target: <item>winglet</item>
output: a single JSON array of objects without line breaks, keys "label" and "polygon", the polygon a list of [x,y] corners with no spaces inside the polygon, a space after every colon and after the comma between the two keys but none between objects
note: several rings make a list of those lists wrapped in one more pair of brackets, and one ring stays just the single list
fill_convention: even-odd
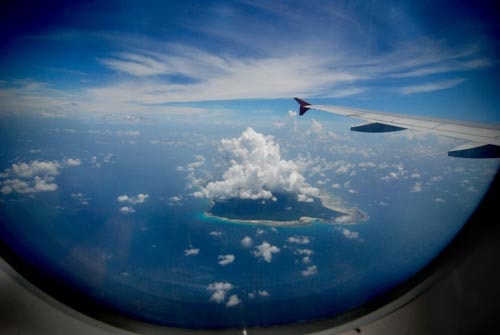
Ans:
[{"label": "winglet", "polygon": [[302,115],[307,112],[310,108],[306,107],[312,105],[303,100],[296,97],[295,96],[295,100],[300,106],[300,110],[299,115]]}]

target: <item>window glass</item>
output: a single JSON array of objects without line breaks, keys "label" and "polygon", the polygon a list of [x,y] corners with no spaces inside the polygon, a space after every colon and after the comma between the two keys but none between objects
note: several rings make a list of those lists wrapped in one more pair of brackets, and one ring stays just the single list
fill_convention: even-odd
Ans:
[{"label": "window glass", "polygon": [[202,2],[109,2],[6,5],[1,25],[0,88],[0,236],[4,244],[36,272],[81,293],[98,304],[136,320],[184,328],[210,328],[269,325],[300,322],[338,315],[371,301],[414,276],[452,241],[479,203],[498,169],[498,159],[467,159],[448,156],[447,152],[468,141],[412,130],[373,134],[350,131],[350,127],[364,122],[314,109],[299,117],[294,95],[321,105],[336,105],[412,115],[487,122],[494,128],[498,118],[496,23],[488,7],[451,6],[424,2]]}]

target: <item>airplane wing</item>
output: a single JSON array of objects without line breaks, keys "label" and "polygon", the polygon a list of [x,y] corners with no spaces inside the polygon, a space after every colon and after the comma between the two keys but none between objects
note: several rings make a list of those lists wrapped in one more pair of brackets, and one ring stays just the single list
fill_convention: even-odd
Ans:
[{"label": "airplane wing", "polygon": [[416,130],[439,135],[452,137],[467,140],[467,143],[451,150],[448,153],[449,156],[466,158],[500,158],[500,124],[496,123],[489,124],[474,122],[468,122],[424,117],[389,113],[365,110],[345,107],[320,105],[314,105],[298,98],[293,98],[300,104],[300,115],[304,114],[310,109],[320,110],[336,114],[360,119],[369,122],[364,124],[351,127],[352,131],[376,133],[399,131],[406,129]]}]

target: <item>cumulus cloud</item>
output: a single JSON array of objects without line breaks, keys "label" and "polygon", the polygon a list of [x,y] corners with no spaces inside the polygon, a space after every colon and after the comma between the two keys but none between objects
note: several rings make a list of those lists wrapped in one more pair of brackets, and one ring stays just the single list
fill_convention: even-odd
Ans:
[{"label": "cumulus cloud", "polygon": [[421,182],[416,182],[411,191],[412,192],[421,192],[423,187]]},{"label": "cumulus cloud", "polygon": [[269,295],[268,291],[264,290],[259,290],[258,292],[259,296],[266,297],[268,297],[270,294]]},{"label": "cumulus cloud", "polygon": [[314,251],[309,249],[300,249],[300,248],[296,250],[295,253],[299,255],[305,255],[310,256],[314,254]]},{"label": "cumulus cloud", "polygon": [[149,194],[143,194],[141,193],[136,196],[121,195],[117,197],[117,200],[120,202],[126,202],[132,204],[138,204],[143,203],[149,198]]},{"label": "cumulus cloud", "polygon": [[274,140],[273,136],[266,136],[257,132],[251,128],[247,128],[238,138],[222,139],[220,151],[229,157],[230,166],[219,181],[212,181],[193,194],[197,197],[220,198],[263,199],[270,199],[274,197],[273,192],[287,192],[296,193],[298,201],[312,201],[311,196],[319,196],[319,190],[305,182],[305,178],[301,173],[301,167],[293,161],[281,159],[280,146]]},{"label": "cumulus cloud", "polygon": [[5,195],[14,192],[24,194],[31,193],[55,191],[58,187],[54,181],[56,176],[60,174],[60,169],[66,166],[75,166],[79,159],[72,159],[72,164],[68,164],[64,165],[57,161],[42,161],[36,160],[29,162],[21,162],[12,164],[10,168],[5,169],[0,175],[0,188],[0,192]]},{"label": "cumulus cloud", "polygon": [[173,196],[169,198],[168,203],[169,206],[180,205],[182,205],[182,196],[178,195],[180,196]]},{"label": "cumulus cloud", "polygon": [[318,270],[316,265],[311,265],[306,268],[306,270],[301,271],[302,276],[309,277],[307,276],[311,276],[317,274]]},{"label": "cumulus cloud", "polygon": [[335,170],[335,173],[340,174],[346,174],[350,172],[352,173],[351,171],[356,165],[352,163],[347,162],[342,160],[340,160],[334,163]]},{"label": "cumulus cloud", "polygon": [[253,241],[251,237],[247,236],[245,236],[241,241],[242,246],[243,246],[247,248],[251,247],[253,245]]},{"label": "cumulus cloud", "polygon": [[216,283],[211,283],[207,288],[207,290],[212,292],[212,294],[210,300],[219,304],[224,302],[227,292],[233,289],[233,285],[231,283],[227,282],[214,282]]},{"label": "cumulus cloud", "polygon": [[226,302],[226,307],[234,307],[240,304],[241,302],[237,295],[231,295],[227,303]]},{"label": "cumulus cloud", "polygon": [[435,198],[435,202],[440,203],[444,203],[447,201],[445,199],[441,198],[437,197],[439,198]]},{"label": "cumulus cloud", "polygon": [[309,237],[305,236],[296,236],[298,235],[287,238],[289,239],[286,240],[291,243],[302,244],[309,244],[310,242],[310,241]]},{"label": "cumulus cloud", "polygon": [[357,239],[359,238],[359,234],[358,232],[354,232],[348,229],[344,228],[343,227],[342,232],[343,236],[347,238],[348,239]]},{"label": "cumulus cloud", "polygon": [[29,163],[24,163],[15,164],[17,163],[12,164],[12,171],[15,176],[22,178],[31,178],[35,176],[55,176],[59,174],[60,164],[56,161],[40,161],[36,160]]},{"label": "cumulus cloud", "polygon": [[34,191],[36,192],[55,191],[57,188],[57,184],[50,182],[54,180],[51,178],[44,179],[38,176],[37,175],[34,179]]},{"label": "cumulus cloud", "polygon": [[81,204],[84,205],[88,205],[89,203],[92,199],[83,193],[81,192],[77,192],[79,193],[72,193],[70,196]]},{"label": "cumulus cloud", "polygon": [[219,255],[218,258],[218,264],[222,266],[224,266],[233,263],[235,259],[235,256],[231,254],[227,254],[229,255]]},{"label": "cumulus cloud", "polygon": [[79,159],[68,158],[64,158],[64,163],[69,166],[77,166],[81,165],[81,160]]},{"label": "cumulus cloud", "polygon": [[134,208],[126,206],[122,207],[121,206],[120,211],[121,213],[126,214],[134,213],[135,212]]},{"label": "cumulus cloud", "polygon": [[[144,203],[149,197],[149,196],[150,195],[141,193],[136,196],[121,195],[117,197],[117,201],[121,203],[138,204]],[[134,213],[135,211],[134,207],[129,206],[125,206],[120,209],[120,213],[121,212],[125,214]]]},{"label": "cumulus cloud", "polygon": [[129,197],[126,195],[121,195],[123,196],[118,196],[117,199],[119,202],[124,202],[128,201]]},{"label": "cumulus cloud", "polygon": [[255,257],[262,257],[266,262],[270,263],[272,260],[273,254],[279,253],[280,249],[279,247],[273,246],[267,242],[263,242],[263,243],[256,247],[254,248],[257,249],[253,251],[253,253]]},{"label": "cumulus cloud", "polygon": [[[383,179],[382,180],[389,182],[391,181],[398,180],[406,176],[408,171],[405,169],[403,163],[398,163],[400,164],[395,164],[390,167],[396,169],[385,176],[381,178]],[[383,165],[380,166],[380,168],[385,168],[389,166]]]},{"label": "cumulus cloud", "polygon": [[200,249],[195,248],[191,248],[189,249],[185,249],[184,252],[185,256],[199,255],[198,254]]},{"label": "cumulus cloud", "polygon": [[257,295],[261,297],[269,297],[270,295],[268,291],[266,290],[261,290],[255,291],[255,290],[253,291],[248,293],[248,297],[252,299],[254,299],[256,296]]}]

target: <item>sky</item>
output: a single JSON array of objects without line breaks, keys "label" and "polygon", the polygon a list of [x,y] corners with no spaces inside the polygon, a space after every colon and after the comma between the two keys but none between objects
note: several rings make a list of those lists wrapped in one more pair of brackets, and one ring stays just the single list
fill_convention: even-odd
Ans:
[{"label": "sky", "polygon": [[2,5],[0,24],[0,115],[33,113],[44,116],[90,115],[111,113],[199,115],[212,107],[203,103],[217,101],[243,101],[252,109],[279,98],[293,106],[292,96],[298,96],[312,101],[404,113],[423,114],[483,121],[498,121],[498,66],[499,42],[498,14],[493,1],[468,2],[460,1],[314,1],[241,1],[92,1],[61,1],[37,2],[23,1]]}]

